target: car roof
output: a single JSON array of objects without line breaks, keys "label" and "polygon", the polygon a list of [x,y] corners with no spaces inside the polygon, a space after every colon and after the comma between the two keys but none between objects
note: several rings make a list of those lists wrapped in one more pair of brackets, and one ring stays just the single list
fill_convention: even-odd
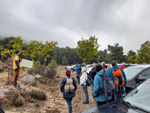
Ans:
[{"label": "car roof", "polygon": [[150,64],[140,64],[133,67],[143,68],[147,68],[150,67]]}]

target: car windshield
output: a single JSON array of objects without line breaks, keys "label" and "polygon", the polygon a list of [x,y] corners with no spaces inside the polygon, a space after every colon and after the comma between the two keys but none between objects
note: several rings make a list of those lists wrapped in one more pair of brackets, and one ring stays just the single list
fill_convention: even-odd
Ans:
[{"label": "car windshield", "polygon": [[94,67],[92,65],[87,65],[86,68]]},{"label": "car windshield", "polygon": [[144,69],[137,67],[130,67],[125,69],[124,70],[124,71],[126,75],[127,80],[130,80],[131,79],[141,71]]},{"label": "car windshield", "polygon": [[145,111],[150,112],[150,86],[149,88],[150,84],[150,80],[148,80],[133,90],[123,98],[123,101],[129,103],[136,108],[141,109]]}]

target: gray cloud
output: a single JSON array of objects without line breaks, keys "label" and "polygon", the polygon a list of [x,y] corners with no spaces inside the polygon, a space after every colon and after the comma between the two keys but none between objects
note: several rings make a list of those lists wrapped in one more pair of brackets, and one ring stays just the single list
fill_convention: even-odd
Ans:
[{"label": "gray cloud", "polygon": [[124,52],[127,53],[127,51],[132,50],[136,51],[136,50],[140,49],[140,45],[149,39],[150,35],[149,31],[150,27],[150,6],[149,8],[150,0],[114,0],[116,1],[108,0],[54,0],[10,0],[0,0],[0,37],[13,36],[20,36],[26,40],[37,40],[45,42],[46,41],[58,41],[59,45],[58,46],[62,47],[69,46],[73,48],[77,46],[77,41],[81,39],[81,37],[86,38],[86,39],[94,35],[99,38],[100,50],[107,49],[108,44],[113,45],[117,43],[124,47]]}]

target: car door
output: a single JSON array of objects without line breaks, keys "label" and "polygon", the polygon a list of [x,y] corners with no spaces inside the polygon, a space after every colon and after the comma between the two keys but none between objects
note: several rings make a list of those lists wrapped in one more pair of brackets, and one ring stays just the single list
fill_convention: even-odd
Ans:
[{"label": "car door", "polygon": [[143,72],[142,71],[139,75],[138,79],[139,83],[141,81],[147,80],[146,79],[150,78],[150,68],[145,69]]}]

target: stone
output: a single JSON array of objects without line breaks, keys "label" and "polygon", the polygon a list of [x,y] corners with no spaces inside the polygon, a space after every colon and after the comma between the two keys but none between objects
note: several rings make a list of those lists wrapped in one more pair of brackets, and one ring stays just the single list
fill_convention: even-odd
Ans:
[{"label": "stone", "polygon": [[35,77],[33,75],[29,74],[26,75],[20,80],[25,84],[35,85],[36,84],[35,79]]},{"label": "stone", "polygon": [[42,77],[38,74],[36,74],[35,79],[40,79]]},{"label": "stone", "polygon": [[7,105],[11,105],[9,106],[13,105],[14,100],[20,96],[21,96],[19,91],[15,88],[8,86],[4,86],[0,87],[0,106],[6,104]]}]

